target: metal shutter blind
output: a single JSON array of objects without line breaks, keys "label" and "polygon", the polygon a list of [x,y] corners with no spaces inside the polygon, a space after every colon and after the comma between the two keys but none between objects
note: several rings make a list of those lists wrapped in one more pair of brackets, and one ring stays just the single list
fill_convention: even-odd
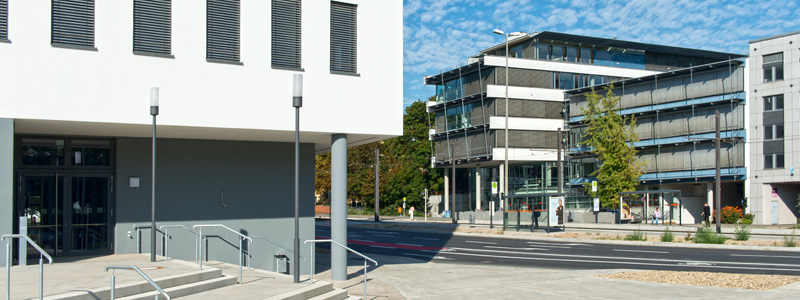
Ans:
[{"label": "metal shutter blind", "polygon": [[207,59],[216,60],[232,61],[239,62],[240,33],[239,29],[240,23],[240,2],[237,0],[207,0]]},{"label": "metal shutter blind", "polygon": [[272,32],[271,36],[272,66],[277,67],[299,69],[301,68],[301,0],[272,0]]},{"label": "metal shutter blind", "polygon": [[56,44],[80,46],[94,47],[94,0],[52,0],[52,14],[51,43]]},{"label": "metal shutter blind", "polygon": [[133,51],[150,53],[165,54],[169,55],[171,52],[171,0],[134,0],[134,22],[133,45]]},{"label": "metal shutter blind", "polygon": [[331,1],[330,54],[330,70],[340,72],[353,73],[357,73],[357,5]]},{"label": "metal shutter blind", "polygon": [[7,4],[8,6],[7,0],[0,0],[0,40],[6,40],[8,39],[7,28],[7,11],[8,9]]},{"label": "metal shutter blind", "polygon": [[781,52],[782,53],[777,53],[763,56],[763,64],[780,63],[783,61],[783,53]]}]

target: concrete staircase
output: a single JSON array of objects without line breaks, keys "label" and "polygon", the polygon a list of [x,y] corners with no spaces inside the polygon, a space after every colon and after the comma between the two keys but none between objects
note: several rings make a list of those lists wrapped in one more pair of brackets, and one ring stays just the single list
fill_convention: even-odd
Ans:
[{"label": "concrete staircase", "polygon": [[[207,268],[209,269],[200,270],[157,278],[153,278],[153,281],[173,298],[200,293],[218,288],[232,285],[237,283],[237,278],[232,276],[224,275],[220,269],[214,268]],[[115,290],[115,295],[116,299],[126,300],[141,299],[153,299],[156,293],[153,287],[143,279],[132,283],[122,284],[117,284]],[[43,298],[50,300],[85,300],[110,299],[110,281],[107,287],[88,290],[74,291],[50,296]]]}]

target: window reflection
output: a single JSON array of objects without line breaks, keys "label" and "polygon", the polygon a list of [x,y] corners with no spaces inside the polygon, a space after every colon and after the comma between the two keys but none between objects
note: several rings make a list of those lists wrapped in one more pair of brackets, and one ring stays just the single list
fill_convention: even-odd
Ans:
[{"label": "window reflection", "polygon": [[21,151],[23,165],[38,166],[64,166],[64,139],[46,139],[24,138],[23,137]]},{"label": "window reflection", "polygon": [[76,166],[110,166],[110,147],[111,149],[110,141],[106,140],[73,140],[71,146],[72,164]]}]

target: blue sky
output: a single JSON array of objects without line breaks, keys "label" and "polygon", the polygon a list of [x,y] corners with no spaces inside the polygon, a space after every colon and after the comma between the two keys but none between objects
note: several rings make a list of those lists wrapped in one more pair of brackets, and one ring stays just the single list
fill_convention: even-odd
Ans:
[{"label": "blue sky", "polygon": [[433,94],[435,89],[423,85],[423,75],[430,75],[465,64],[467,57],[493,45],[503,43],[503,36],[492,34],[494,28],[509,32],[520,31],[528,32],[551,31],[624,40],[744,54],[748,53],[748,41],[778,34],[800,30],[800,0],[761,1],[629,0],[621,1],[599,0],[404,0],[404,106]]}]

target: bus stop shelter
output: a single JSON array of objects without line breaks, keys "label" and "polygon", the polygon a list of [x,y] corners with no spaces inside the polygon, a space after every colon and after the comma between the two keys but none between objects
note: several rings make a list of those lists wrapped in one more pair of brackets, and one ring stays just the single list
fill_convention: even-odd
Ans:
[{"label": "bus stop shelter", "polygon": [[682,225],[682,213],[683,207],[681,199],[681,190],[646,190],[644,191],[639,191],[621,192],[619,201],[620,217],[620,223],[627,222],[631,223],[640,222],[647,222],[652,219],[651,217],[656,208],[659,208],[662,213],[660,220],[665,224],[677,224]]},{"label": "bus stop shelter", "polygon": [[[517,232],[524,227],[529,227],[531,231],[538,227],[541,221],[549,234],[551,227],[558,227],[557,220],[551,219],[551,212],[558,206],[557,199],[561,200],[563,205],[565,193],[537,193],[535,194],[520,194],[507,196],[503,196],[503,207],[504,211],[503,218],[503,229],[507,231],[510,224],[515,224]],[[562,215],[562,219],[566,224],[566,219]],[[553,226],[555,222],[556,226]]]}]

